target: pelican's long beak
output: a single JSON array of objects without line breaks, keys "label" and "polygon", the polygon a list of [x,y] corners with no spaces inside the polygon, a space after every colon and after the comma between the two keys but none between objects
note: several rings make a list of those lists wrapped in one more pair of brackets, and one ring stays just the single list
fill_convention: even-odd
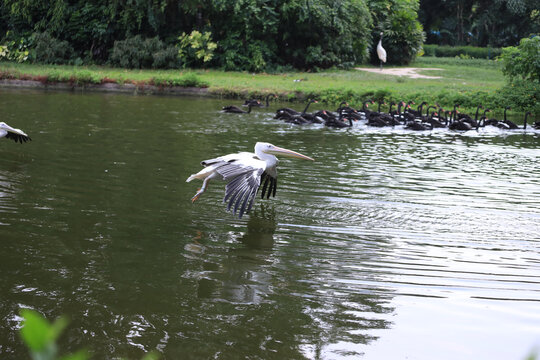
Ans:
[{"label": "pelican's long beak", "polygon": [[305,155],[299,153],[294,151],[283,148],[277,147],[278,146],[274,146],[266,152],[275,155],[280,155],[290,157],[307,160],[314,161],[314,159]]}]

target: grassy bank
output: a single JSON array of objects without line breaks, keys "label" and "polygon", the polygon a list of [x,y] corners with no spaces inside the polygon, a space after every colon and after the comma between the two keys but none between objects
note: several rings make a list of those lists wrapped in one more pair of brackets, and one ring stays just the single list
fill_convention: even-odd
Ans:
[{"label": "grassy bank", "polygon": [[[85,67],[7,63],[0,63],[0,78],[33,79],[45,83],[68,82],[78,85],[108,83],[132,83],[137,85],[184,86],[207,87],[211,94],[229,98],[260,97],[268,93],[277,93],[281,100],[302,101],[308,97],[314,97],[323,102],[333,105],[343,100],[357,106],[367,98],[391,100],[412,100],[416,102],[427,101],[432,104],[436,102],[448,107],[455,103],[459,103],[466,108],[471,108],[481,103],[499,111],[505,104],[499,104],[498,92],[504,86],[505,80],[497,62],[488,60],[470,60],[447,58],[420,58],[411,66],[423,68],[419,74],[442,77],[438,79],[414,79],[355,70],[341,71],[328,71],[317,73],[295,72],[280,74],[254,74],[243,72],[227,72],[216,70],[131,70],[103,67]],[[435,67],[442,70],[429,70]]]}]

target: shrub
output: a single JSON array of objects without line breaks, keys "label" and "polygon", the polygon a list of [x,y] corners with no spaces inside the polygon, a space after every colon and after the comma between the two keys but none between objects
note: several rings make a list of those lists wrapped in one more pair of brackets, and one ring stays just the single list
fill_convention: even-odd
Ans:
[{"label": "shrub", "polygon": [[110,57],[110,61],[113,66],[118,66],[126,68],[135,68],[150,67],[148,60],[147,52],[143,47],[144,41],[140,35],[121,41],[115,41],[113,49]]},{"label": "shrub", "polygon": [[15,37],[8,32],[5,38],[5,43],[2,45],[0,45],[0,60],[4,60],[15,61],[19,63],[22,63],[28,60],[30,56],[29,45],[29,39],[24,37]]},{"label": "shrub", "polygon": [[152,67],[158,69],[170,69],[179,68],[181,65],[181,61],[178,55],[177,50],[174,46],[170,46],[158,51],[153,54],[153,60]]},{"label": "shrub", "polygon": [[160,86],[167,87],[171,86],[190,87],[208,87],[209,85],[208,83],[198,78],[196,74],[192,73],[188,73],[180,77],[158,76],[151,79],[150,83],[156,86]]},{"label": "shrub", "polygon": [[540,114],[540,81],[536,80],[528,81],[516,78],[511,82],[504,86],[498,94],[500,98],[501,103],[510,106],[515,110],[530,111],[536,114]]},{"label": "shrub", "polygon": [[493,59],[501,55],[502,49],[500,48],[489,48],[469,46],[445,46],[424,44],[423,49],[426,56],[445,57],[458,57],[462,58],[467,57],[478,59]]},{"label": "shrub", "polygon": [[202,66],[211,61],[214,55],[214,51],[217,47],[217,44],[211,41],[211,32],[200,33],[199,31],[194,30],[188,35],[185,33],[178,37],[179,42],[178,47],[178,55],[186,66]]},{"label": "shrub", "polygon": [[47,31],[42,33],[33,33],[33,41],[35,45],[33,54],[36,62],[47,64],[64,64],[70,59],[74,51],[67,41],[62,41],[52,37]]},{"label": "shrub", "polygon": [[192,73],[188,73],[181,78],[178,84],[178,86],[189,87],[209,87],[208,83],[205,82],[199,79],[196,74]]},{"label": "shrub", "polygon": [[220,42],[220,48],[224,49],[224,52],[216,54],[216,61],[222,64],[223,68],[228,71],[240,70],[241,71],[251,71],[258,72],[267,70],[268,66],[268,60],[273,57],[273,53],[266,43],[256,40],[246,45],[240,38],[238,34],[229,34],[226,39]]},{"label": "shrub", "polygon": [[373,28],[372,36],[373,40],[372,44],[371,59],[372,63],[378,64],[379,62],[375,49],[380,38],[380,32],[384,32],[383,45],[387,53],[387,59],[388,63],[401,65],[410,63],[422,49],[422,44],[424,40],[424,35],[422,27],[417,18],[417,14],[419,5],[418,0],[401,1],[395,0],[377,0],[369,2],[369,6],[374,16],[374,22],[377,26]]},{"label": "shrub", "polygon": [[510,47],[504,48],[501,57],[503,61],[503,73],[511,79],[520,77],[526,80],[531,80],[540,81],[540,36],[533,36],[535,37],[521,39],[520,43],[518,47]]},{"label": "shrub", "polygon": [[522,38],[518,47],[510,47],[504,48],[501,57],[503,64],[503,73],[507,76],[509,81],[500,91],[499,95],[503,101],[517,110],[527,111],[531,111],[537,114],[540,113],[540,36],[534,36],[531,38]]},{"label": "shrub", "polygon": [[282,64],[290,64],[296,68],[307,69],[329,68],[333,66],[348,67],[368,59],[368,45],[371,41],[372,16],[366,2],[362,0],[347,0],[338,2],[326,0],[312,2],[296,1],[287,1],[278,11],[277,25],[278,31],[274,41],[276,60]]},{"label": "shrub", "polygon": [[157,37],[144,39],[139,35],[120,41],[115,41],[113,49],[109,60],[112,65],[127,68],[174,68],[179,65],[174,47],[168,47]]}]

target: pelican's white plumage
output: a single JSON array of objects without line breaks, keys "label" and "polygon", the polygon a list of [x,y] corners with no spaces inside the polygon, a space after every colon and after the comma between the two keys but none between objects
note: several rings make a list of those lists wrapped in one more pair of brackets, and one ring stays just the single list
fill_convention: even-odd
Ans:
[{"label": "pelican's white plumage", "polygon": [[199,172],[190,176],[186,181],[189,182],[195,179],[203,180],[203,185],[191,200],[195,202],[206,189],[209,181],[213,179],[228,181],[225,190],[225,196],[223,202],[228,202],[228,211],[232,208],[234,214],[238,213],[240,218],[251,209],[256,193],[264,180],[261,197],[275,195],[277,184],[277,168],[278,160],[275,155],[280,155],[314,161],[310,157],[268,143],[258,142],[255,146],[255,153],[243,152],[223,156],[200,162],[205,168]]},{"label": "pelican's white plumage", "polygon": [[19,142],[22,143],[32,139],[26,134],[26,133],[19,129],[16,129],[8,125],[4,122],[0,122],[0,138],[5,137],[9,139],[14,140],[15,142]]},{"label": "pelican's white plumage", "polygon": [[[383,34],[381,31],[380,36],[381,36],[379,42],[377,46],[377,54],[379,59],[383,62],[386,63],[387,59],[387,54],[385,50],[382,45],[382,40]],[[381,64],[381,69],[382,67],[382,63]]]}]

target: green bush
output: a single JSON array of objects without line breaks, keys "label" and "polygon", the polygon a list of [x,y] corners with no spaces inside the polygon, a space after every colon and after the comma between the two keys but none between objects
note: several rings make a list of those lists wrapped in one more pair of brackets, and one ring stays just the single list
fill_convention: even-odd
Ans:
[{"label": "green bush", "polygon": [[30,59],[31,38],[26,37],[15,34],[9,31],[5,35],[0,44],[0,60],[4,60],[13,61],[20,63],[25,62]]},{"label": "green bush", "polygon": [[113,49],[109,60],[111,65],[126,68],[177,68],[179,64],[175,47],[168,47],[157,37],[144,39],[139,35],[120,41],[115,41]]},{"label": "green bush", "polygon": [[478,59],[494,59],[502,54],[502,48],[489,48],[469,46],[445,46],[424,44],[423,48],[425,56],[444,57],[458,57],[463,58],[467,56],[471,58]]},{"label": "green bush", "polygon": [[41,33],[33,33],[33,41],[34,45],[33,54],[35,61],[39,63],[50,64],[64,64],[68,62],[73,53],[73,49],[68,42],[59,40],[53,37],[47,32]]},{"label": "green bush", "polygon": [[246,45],[246,44],[233,34],[231,34],[226,39],[220,42],[220,46],[224,51],[216,54],[216,62],[221,64],[224,70],[231,71],[238,70],[256,72],[267,71],[269,65],[268,61],[275,56],[272,50],[268,48],[267,44],[261,41],[256,40]]},{"label": "green bush", "polygon": [[511,82],[503,87],[498,93],[501,103],[510,106],[512,106],[513,110],[530,111],[535,114],[540,114],[540,81],[536,80],[532,81],[528,81],[516,78]]},{"label": "green bush", "polygon": [[349,0],[336,2],[328,0],[307,2],[301,1],[287,1],[278,9],[277,22],[278,33],[273,42],[275,48],[276,60],[281,65],[288,64],[300,69],[306,69],[329,68],[333,66],[348,67],[368,59],[368,45],[371,41],[372,16],[365,0]]},{"label": "green bush", "polygon": [[372,31],[371,62],[379,65],[379,60],[375,50],[380,37],[380,32],[384,32],[383,45],[387,53],[387,62],[391,64],[397,64],[401,65],[408,64],[415,59],[417,55],[422,49],[424,38],[422,26],[418,20],[417,15],[419,4],[418,0],[399,1],[399,0],[375,0],[369,2],[369,6],[374,16],[374,24],[376,24]]},{"label": "green bush", "polygon": [[534,36],[531,38],[522,38],[518,47],[510,47],[504,48],[501,57],[503,64],[503,72],[508,78],[508,84],[503,87],[499,93],[500,97],[512,107],[525,111],[531,111],[536,114],[540,113],[540,36]]},{"label": "green bush", "polygon": [[208,87],[209,85],[208,83],[200,79],[196,74],[192,73],[187,73],[181,77],[161,76],[153,77],[150,82],[152,84],[156,86],[160,86],[167,87],[171,86],[188,87]]},{"label": "green bush", "polygon": [[188,73],[181,78],[178,83],[178,86],[189,87],[207,87],[210,85],[209,84],[199,79],[196,74],[192,73]]},{"label": "green bush", "polygon": [[159,50],[152,55],[153,59],[152,67],[156,69],[173,69],[181,67],[181,61],[178,55],[177,50],[174,46],[170,46],[160,50]]},{"label": "green bush", "polygon": [[202,33],[198,31],[194,30],[189,35],[185,33],[178,37],[179,42],[178,47],[178,55],[183,62],[185,66],[195,66],[197,67],[202,66],[211,61],[214,55],[214,52],[217,47],[216,43],[211,41],[211,33],[209,32]]},{"label": "green bush", "polygon": [[521,39],[520,43],[518,47],[510,47],[504,48],[501,57],[503,61],[503,73],[511,79],[516,78],[522,78],[526,80],[540,81],[540,36],[533,36],[535,37]]}]

